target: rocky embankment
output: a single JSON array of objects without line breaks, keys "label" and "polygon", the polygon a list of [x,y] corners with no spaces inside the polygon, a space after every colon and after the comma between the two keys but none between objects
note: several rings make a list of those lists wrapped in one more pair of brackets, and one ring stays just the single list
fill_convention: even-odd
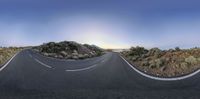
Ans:
[{"label": "rocky embankment", "polygon": [[64,41],[62,42],[57,43],[53,42],[45,43],[45,44],[35,47],[33,47],[34,50],[40,53],[45,56],[50,57],[62,59],[82,59],[94,57],[102,55],[104,52],[104,50],[94,45],[82,44],[77,43],[72,41]]},{"label": "rocky embankment", "polygon": [[24,48],[10,47],[6,48],[8,47],[0,47],[0,66],[4,64],[6,63],[4,62],[6,62],[14,55],[18,52]]},{"label": "rocky embankment", "polygon": [[129,51],[125,51],[121,53],[123,57],[125,57],[128,61],[139,69],[147,73],[147,74],[151,74],[156,76],[165,77],[171,77],[184,75],[192,72],[199,69],[200,67],[200,48],[182,49],[181,49],[177,47],[175,49],[163,50],[162,50],[158,48],[146,49],[143,47],[131,47]]}]

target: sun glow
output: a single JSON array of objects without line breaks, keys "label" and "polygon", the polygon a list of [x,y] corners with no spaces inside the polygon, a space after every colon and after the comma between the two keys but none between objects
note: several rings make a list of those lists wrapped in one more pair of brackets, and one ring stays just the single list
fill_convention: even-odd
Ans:
[{"label": "sun glow", "polygon": [[[69,40],[71,40],[83,43],[92,44],[96,45],[103,48],[122,48],[126,47],[125,44],[119,44],[120,39],[123,39],[121,35],[116,32],[122,31],[119,28],[110,22],[103,20],[105,21],[98,19],[88,19],[88,17],[86,21],[86,19],[74,19],[72,20],[77,20],[79,21],[74,21],[70,20],[73,22],[67,24],[65,29],[63,30],[63,34],[65,34],[64,38],[65,37],[70,37],[71,39]],[[67,33],[71,33],[70,35]]]}]

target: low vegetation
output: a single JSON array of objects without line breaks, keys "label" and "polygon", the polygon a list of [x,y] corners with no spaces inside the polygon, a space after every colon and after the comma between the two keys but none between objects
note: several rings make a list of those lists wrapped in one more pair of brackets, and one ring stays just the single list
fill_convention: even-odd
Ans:
[{"label": "low vegetation", "polygon": [[146,49],[143,47],[131,47],[129,51],[125,51],[121,53],[128,61],[139,69],[149,74],[150,74],[163,77],[168,77],[179,76],[187,74],[196,70],[200,68],[200,48],[182,49],[181,49],[178,47],[174,48],[176,49],[162,50],[158,48]]},{"label": "low vegetation", "polygon": [[15,54],[21,50],[22,50],[22,48],[12,47],[7,47],[9,48],[4,47],[0,47],[0,66],[4,64],[6,63],[4,62],[6,62]]},{"label": "low vegetation", "polygon": [[103,49],[100,48],[94,45],[82,44],[77,43],[72,41],[65,41],[57,43],[53,42],[45,43],[45,44],[35,47],[33,47],[34,50],[40,53],[45,56],[56,58],[63,59],[82,59],[94,57],[102,55],[104,53]]}]

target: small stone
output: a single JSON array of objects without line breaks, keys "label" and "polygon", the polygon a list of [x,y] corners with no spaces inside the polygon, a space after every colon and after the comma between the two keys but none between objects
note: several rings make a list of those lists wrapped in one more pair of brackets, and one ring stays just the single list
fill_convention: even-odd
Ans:
[{"label": "small stone", "polygon": [[161,67],[160,69],[162,72],[166,70],[166,66]]}]

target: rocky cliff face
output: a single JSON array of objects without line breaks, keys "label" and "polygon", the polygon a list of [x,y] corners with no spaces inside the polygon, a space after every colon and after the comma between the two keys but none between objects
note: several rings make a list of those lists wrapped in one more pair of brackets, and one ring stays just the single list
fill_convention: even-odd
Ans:
[{"label": "rocky cliff face", "polygon": [[92,45],[84,44],[84,45],[71,41],[65,41],[57,43],[53,42],[45,43],[45,44],[32,48],[43,55],[50,57],[58,58],[63,59],[83,59],[87,58],[94,57],[102,55],[104,51],[100,48]]}]

